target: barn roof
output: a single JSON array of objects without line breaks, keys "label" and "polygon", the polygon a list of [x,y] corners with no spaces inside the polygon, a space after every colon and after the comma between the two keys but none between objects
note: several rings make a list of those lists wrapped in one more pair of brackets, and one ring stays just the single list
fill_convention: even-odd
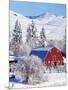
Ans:
[{"label": "barn roof", "polygon": [[33,48],[30,54],[31,56],[32,54],[37,56],[42,59],[45,59],[43,58],[47,55],[48,51],[52,48],[50,47],[41,47],[37,48]]},{"label": "barn roof", "polygon": [[33,50],[37,51],[35,50],[39,51],[37,50],[44,51],[48,51],[52,48],[54,48],[49,46],[43,47],[44,46],[35,48],[31,49]]}]

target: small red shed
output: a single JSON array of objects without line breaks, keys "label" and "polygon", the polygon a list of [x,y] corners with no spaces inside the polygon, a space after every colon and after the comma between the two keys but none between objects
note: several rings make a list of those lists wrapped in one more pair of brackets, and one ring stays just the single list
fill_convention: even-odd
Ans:
[{"label": "small red shed", "polygon": [[56,48],[56,47],[52,47],[54,48],[51,48],[47,54],[44,59],[44,63],[47,65],[51,66],[64,65],[64,61],[62,55],[62,54],[59,49]]}]

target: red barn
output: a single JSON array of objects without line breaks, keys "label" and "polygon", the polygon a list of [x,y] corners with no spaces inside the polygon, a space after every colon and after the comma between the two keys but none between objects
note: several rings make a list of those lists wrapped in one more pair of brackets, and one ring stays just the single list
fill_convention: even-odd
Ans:
[{"label": "red barn", "polygon": [[64,61],[61,53],[60,50],[55,47],[51,48],[47,54],[44,59],[44,63],[47,65],[51,66],[64,65]]}]

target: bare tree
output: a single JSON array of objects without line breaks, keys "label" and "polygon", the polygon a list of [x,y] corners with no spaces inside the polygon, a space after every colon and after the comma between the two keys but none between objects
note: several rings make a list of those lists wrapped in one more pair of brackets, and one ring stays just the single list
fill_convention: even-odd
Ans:
[{"label": "bare tree", "polygon": [[16,67],[15,74],[16,79],[20,80],[21,81],[28,79],[27,80],[28,84],[37,84],[42,82],[47,81],[47,77],[48,76],[44,75],[45,69],[44,71],[44,67],[41,61],[41,59],[36,56],[32,55],[30,56],[25,56],[22,61],[18,63]]}]

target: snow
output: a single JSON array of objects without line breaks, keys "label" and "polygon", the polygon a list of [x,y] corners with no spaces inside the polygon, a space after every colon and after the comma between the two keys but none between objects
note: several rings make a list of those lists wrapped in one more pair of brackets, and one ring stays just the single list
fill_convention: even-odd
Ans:
[{"label": "snow", "polygon": [[64,81],[66,77],[65,78],[65,73],[50,73],[52,74],[48,73],[48,79],[50,83],[51,81],[54,82],[59,82],[60,80],[61,84],[63,80]]},{"label": "snow", "polygon": [[9,61],[14,61],[14,58],[16,57],[12,56],[9,56]]},{"label": "snow", "polygon": [[31,51],[31,47],[29,46],[25,43],[24,42],[20,48],[22,50],[22,54],[26,56],[29,55]]},{"label": "snow", "polygon": [[[52,39],[53,38],[54,39],[55,38],[55,35],[59,35],[56,37],[56,39],[58,39],[58,40],[60,39],[60,40],[62,40],[62,38],[64,35],[65,34],[66,18],[63,18],[62,16],[58,16],[57,17],[55,15],[50,15],[50,13],[49,13],[49,16],[47,12],[47,15],[45,15],[45,17],[43,17],[39,20],[39,18],[34,19],[35,24],[37,26],[37,29],[38,29],[38,34],[43,26],[45,27],[45,31],[46,31],[47,37],[49,39],[51,38]],[[24,35],[23,37],[26,36],[24,33],[26,33],[26,29],[31,22],[31,19],[28,18],[22,15],[18,14],[19,13],[13,12],[13,11],[10,11],[10,31],[12,31],[14,27],[16,19],[18,19],[21,24],[22,27],[23,35]],[[17,14],[17,16],[14,15],[14,14]],[[61,37],[60,37],[60,33],[61,33]],[[47,17],[49,17],[47,18]],[[60,23],[62,23],[60,24]],[[61,30],[59,31],[59,30]],[[48,34],[48,33],[50,33]],[[57,34],[57,33],[59,33]],[[51,19],[50,19],[51,18]],[[13,21],[14,21],[14,22]],[[64,32],[64,33],[63,33]],[[60,38],[59,37],[60,37]]]},{"label": "snow", "polygon": [[66,85],[66,73],[48,73],[47,77],[48,75],[48,81],[44,82],[40,84],[34,85],[29,85],[25,84],[27,85],[18,83],[11,82],[10,84],[10,88],[12,88],[12,83],[13,85],[14,83],[13,88],[25,88],[38,87],[44,87],[53,86],[57,86]]},{"label": "snow", "polygon": [[65,64],[67,59],[64,57],[63,56],[64,62]]},{"label": "snow", "polygon": [[13,77],[11,76],[14,75],[14,73],[10,73],[9,76],[9,77]]},{"label": "snow", "polygon": [[[45,28],[46,38],[47,36],[47,41],[52,40],[53,40],[57,41],[62,42],[62,46],[61,48],[61,43],[58,45],[54,45],[57,46],[59,49],[60,47],[62,51],[62,47],[63,49],[64,47],[65,42],[63,38],[65,38],[65,34],[66,24],[66,17],[60,16],[56,16],[56,15],[52,13],[47,12],[43,14],[42,14],[38,17],[35,19],[33,19],[34,22],[37,29],[37,35],[39,36],[41,29],[43,26]],[[14,29],[15,22],[18,18],[19,23],[20,22],[22,30],[22,37],[24,43],[26,39],[27,29],[28,25],[30,25],[32,20],[31,19],[20,14],[12,11],[10,11],[10,41],[11,41],[13,29]],[[46,45],[47,45],[46,41],[45,44]],[[60,36],[61,34],[61,38]]]},{"label": "snow", "polygon": [[48,44],[47,41],[44,42],[45,46],[49,45]]},{"label": "snow", "polygon": [[[37,35],[39,36],[41,29],[43,26],[45,29],[45,33],[47,38],[47,42],[45,42],[45,48],[40,48],[32,49],[38,51],[44,51],[49,49],[46,46],[49,44],[51,44],[50,40],[54,40],[53,41],[52,43],[58,48],[62,50],[64,48],[65,42],[65,35],[66,31],[65,33],[66,25],[66,20],[65,16],[63,19],[63,16],[56,16],[55,14],[47,13],[49,12],[45,13],[41,15],[37,18],[33,20],[35,24],[35,25],[37,28]],[[50,86],[62,85],[66,85],[66,73],[63,72],[57,73],[56,70],[52,69],[51,72],[52,70],[51,74],[48,70],[44,75],[46,78],[46,75],[48,80],[44,80],[47,82],[43,82],[41,83],[36,85],[27,85],[19,83],[10,82],[10,87],[14,86],[12,87],[15,88],[20,88],[35,87]],[[31,19],[20,14],[12,11],[10,11],[10,42],[12,38],[12,33],[15,26],[15,23],[18,18],[19,23],[20,22],[22,30],[22,38],[23,42],[25,42],[26,38],[27,30],[28,25],[30,25],[32,20]],[[26,55],[22,58],[23,60],[25,56],[28,56],[28,58],[25,58],[25,60],[28,59],[28,62],[24,62],[27,63],[27,66],[28,64],[31,69],[32,67],[32,63],[34,62],[31,62],[31,60],[35,61],[36,58],[37,60],[42,61],[39,58],[35,57],[30,57],[29,55],[31,51],[31,48],[25,44],[22,45],[24,46],[21,46],[21,50],[23,51],[23,55]],[[23,66],[24,69],[24,67],[22,63],[23,62],[17,62],[20,63],[22,64],[20,65],[18,67],[19,71],[18,69],[14,74],[16,74],[16,78],[21,80],[25,80],[23,79],[26,78],[24,74],[25,74],[27,73],[23,71],[23,75],[21,71]],[[33,65],[35,65],[34,67],[36,68],[34,68],[36,71],[36,73],[40,73],[42,72],[41,67],[41,66],[37,68],[35,64]],[[31,84],[32,83],[32,81],[33,75],[30,75],[29,80],[29,84]],[[15,57],[14,56],[10,57],[12,56],[8,57],[13,61]],[[64,62],[66,63],[66,58],[64,58]],[[37,72],[38,68],[40,68],[40,71]],[[12,74],[12,72],[10,75],[11,78]],[[34,79],[35,80],[36,80],[36,75]],[[33,83],[36,83],[36,81],[33,82]],[[31,64],[28,63],[30,62]],[[61,38],[60,36],[61,34]],[[22,68],[19,68],[20,67]],[[42,78],[42,75],[41,76]]]},{"label": "snow", "polygon": [[[19,23],[20,22],[23,34],[23,38],[24,40],[22,41],[25,41],[26,36],[25,38],[26,35],[26,31],[27,27],[30,22],[30,19],[29,19],[22,15],[12,11],[10,11],[10,34],[12,34],[15,24],[15,23],[18,18]],[[9,36],[11,36],[10,40],[12,37],[12,35]],[[16,13],[17,16],[15,16]]]},{"label": "snow", "polygon": [[40,51],[47,51],[51,49],[51,47],[41,47],[39,48],[35,48],[31,50]]},{"label": "snow", "polygon": [[34,55],[30,55],[32,56],[24,56],[24,59],[20,61],[16,64],[15,70],[14,74],[15,72],[15,78],[21,82],[24,82],[22,81],[27,80],[27,83],[30,84],[36,84],[37,82],[40,83],[44,81],[46,81],[47,78],[44,74],[44,70],[45,72],[44,67],[42,63],[40,58]]}]

